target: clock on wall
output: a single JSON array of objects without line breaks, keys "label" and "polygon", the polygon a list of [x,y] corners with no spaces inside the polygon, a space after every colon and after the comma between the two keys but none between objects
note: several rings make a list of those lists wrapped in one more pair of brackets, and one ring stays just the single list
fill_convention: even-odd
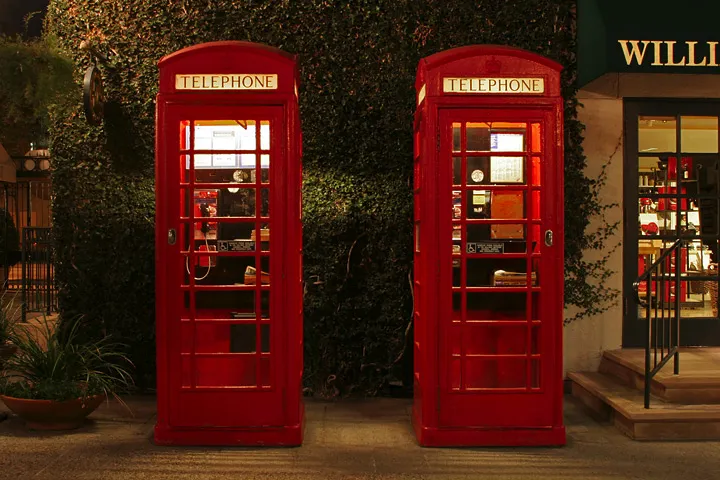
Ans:
[{"label": "clock on wall", "polygon": [[92,66],[87,69],[84,77],[83,92],[83,101],[86,118],[89,124],[94,125],[100,125],[103,121],[105,98],[101,74],[96,66]]}]

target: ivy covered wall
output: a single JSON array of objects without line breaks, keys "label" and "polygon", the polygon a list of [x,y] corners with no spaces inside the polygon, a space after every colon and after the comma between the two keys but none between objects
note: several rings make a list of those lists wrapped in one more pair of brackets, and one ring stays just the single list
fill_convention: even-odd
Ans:
[{"label": "ivy covered wall", "polygon": [[154,196],[154,99],[157,92],[157,60],[188,45],[217,40],[247,40],[272,45],[299,55],[302,80],[300,98],[304,145],[305,343],[306,385],[317,394],[375,393],[391,379],[409,374],[405,349],[411,313],[412,117],[414,110],[414,80],[418,59],[445,49],[470,44],[502,44],[522,47],[565,64],[563,93],[566,97],[566,155],[567,203],[573,214],[567,218],[568,282],[585,281],[571,271],[579,260],[588,216],[592,211],[591,182],[582,175],[581,127],[575,119],[574,0],[363,0],[350,2],[330,0],[50,0],[46,34],[58,38],[63,51],[75,61],[78,84],[92,57],[80,44],[84,41],[110,59],[102,66],[108,98],[105,125],[91,128],[83,117],[79,91],[75,107],[54,116],[51,135],[54,164],[54,221],[58,252],[56,273],[60,291],[60,308],[63,315],[84,314],[86,335],[110,333],[130,344],[140,384],[152,385],[154,370],[154,275],[153,262]]}]

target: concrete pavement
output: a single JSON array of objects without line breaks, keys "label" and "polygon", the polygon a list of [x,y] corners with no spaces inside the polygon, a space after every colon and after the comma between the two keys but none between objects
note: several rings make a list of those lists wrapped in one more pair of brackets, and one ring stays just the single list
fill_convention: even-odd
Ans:
[{"label": "concrete pavement", "polygon": [[348,400],[332,403],[307,400],[307,424],[305,445],[297,448],[233,448],[157,447],[150,442],[156,406],[152,397],[135,397],[127,400],[136,415],[132,418],[116,404],[103,405],[83,428],[69,433],[43,433],[28,431],[21,420],[13,416],[0,423],[0,479],[192,479],[322,479],[452,480],[473,479],[587,479],[720,480],[720,442],[635,442],[624,436],[611,425],[594,422],[572,398],[566,397],[566,424],[568,428],[568,446],[561,448],[506,448],[430,449],[418,447],[410,427],[410,401],[393,399]]}]

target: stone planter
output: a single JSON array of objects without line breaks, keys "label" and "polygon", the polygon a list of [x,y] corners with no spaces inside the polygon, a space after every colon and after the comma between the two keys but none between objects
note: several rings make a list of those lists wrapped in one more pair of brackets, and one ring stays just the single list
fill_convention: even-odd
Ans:
[{"label": "stone planter", "polygon": [[91,396],[85,399],[78,399],[62,401],[22,399],[0,395],[0,398],[11,411],[26,421],[28,428],[36,430],[67,430],[79,428],[87,416],[100,406],[106,396],[102,395]]}]

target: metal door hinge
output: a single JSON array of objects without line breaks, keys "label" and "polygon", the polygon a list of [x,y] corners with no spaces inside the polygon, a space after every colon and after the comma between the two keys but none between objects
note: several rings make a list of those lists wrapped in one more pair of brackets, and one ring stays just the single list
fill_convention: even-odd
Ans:
[{"label": "metal door hinge", "polygon": [[441,142],[440,134],[438,131],[436,134],[436,151],[439,152],[440,152]]},{"label": "metal door hinge", "polygon": [[171,227],[168,231],[168,244],[171,245],[175,245],[177,239],[176,230],[172,228]]}]

